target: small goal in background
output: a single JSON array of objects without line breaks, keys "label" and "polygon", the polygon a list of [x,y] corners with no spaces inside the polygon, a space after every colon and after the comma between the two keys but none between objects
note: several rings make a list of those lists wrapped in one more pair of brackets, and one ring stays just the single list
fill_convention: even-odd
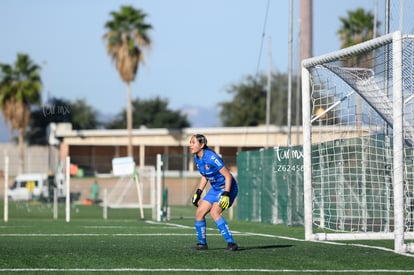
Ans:
[{"label": "small goal in background", "polygon": [[112,162],[113,170],[113,175],[119,177],[113,187],[108,190],[109,191],[105,202],[108,207],[113,208],[135,208],[140,209],[141,217],[144,220],[144,215],[143,208],[152,208],[152,219],[157,220],[157,198],[156,171],[154,166],[146,166],[142,167],[136,166],[132,158],[133,157],[122,157],[120,158],[114,158]]}]

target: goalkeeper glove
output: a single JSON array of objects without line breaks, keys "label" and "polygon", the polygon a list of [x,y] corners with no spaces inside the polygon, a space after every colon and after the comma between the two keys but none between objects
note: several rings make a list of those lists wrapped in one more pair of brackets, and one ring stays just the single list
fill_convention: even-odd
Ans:
[{"label": "goalkeeper glove", "polygon": [[230,206],[230,192],[225,191],[223,192],[218,204],[223,210],[226,209]]},{"label": "goalkeeper glove", "polygon": [[201,189],[197,189],[195,194],[193,195],[192,200],[192,204],[197,207],[198,207],[198,203],[200,199],[202,192],[202,190]]}]

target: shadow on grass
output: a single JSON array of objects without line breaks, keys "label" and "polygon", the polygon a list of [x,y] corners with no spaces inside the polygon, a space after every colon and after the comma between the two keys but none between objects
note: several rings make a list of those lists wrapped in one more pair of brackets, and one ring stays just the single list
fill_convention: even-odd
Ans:
[{"label": "shadow on grass", "polygon": [[[271,249],[288,248],[293,247],[293,245],[265,245],[261,246],[239,246],[238,250],[236,251],[252,250],[267,249]],[[210,248],[210,246],[208,250],[223,250],[223,248]]]}]

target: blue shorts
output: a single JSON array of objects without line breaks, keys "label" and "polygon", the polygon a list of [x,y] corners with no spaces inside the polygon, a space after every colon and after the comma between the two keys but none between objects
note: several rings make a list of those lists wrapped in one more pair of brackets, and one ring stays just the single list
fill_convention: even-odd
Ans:
[{"label": "blue shorts", "polygon": [[[209,202],[211,204],[216,203],[214,202],[218,203],[224,190],[225,189],[215,190],[214,188],[210,188],[210,189],[207,193],[203,198],[203,200],[205,200]],[[232,184],[232,187],[230,193],[230,205],[231,207],[234,201],[237,196],[238,190],[237,184]]]}]

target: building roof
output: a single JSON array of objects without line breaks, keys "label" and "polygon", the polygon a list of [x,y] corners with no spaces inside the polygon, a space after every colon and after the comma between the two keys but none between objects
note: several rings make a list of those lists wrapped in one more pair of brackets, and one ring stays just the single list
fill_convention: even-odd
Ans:
[{"label": "building roof", "polygon": [[[143,145],[148,146],[187,146],[192,135],[197,133],[204,134],[207,138],[210,146],[241,147],[264,147],[287,146],[288,127],[284,126],[280,127],[276,126],[258,126],[256,127],[221,127],[199,128],[170,129],[162,128],[151,129],[143,127],[132,131],[133,141],[135,146]],[[83,130],[74,130],[70,123],[60,123],[51,127],[51,138],[62,140],[69,145],[112,145],[127,144],[127,129],[117,129],[111,130],[105,129]],[[302,144],[302,127],[293,126],[291,132],[292,145]]]}]

